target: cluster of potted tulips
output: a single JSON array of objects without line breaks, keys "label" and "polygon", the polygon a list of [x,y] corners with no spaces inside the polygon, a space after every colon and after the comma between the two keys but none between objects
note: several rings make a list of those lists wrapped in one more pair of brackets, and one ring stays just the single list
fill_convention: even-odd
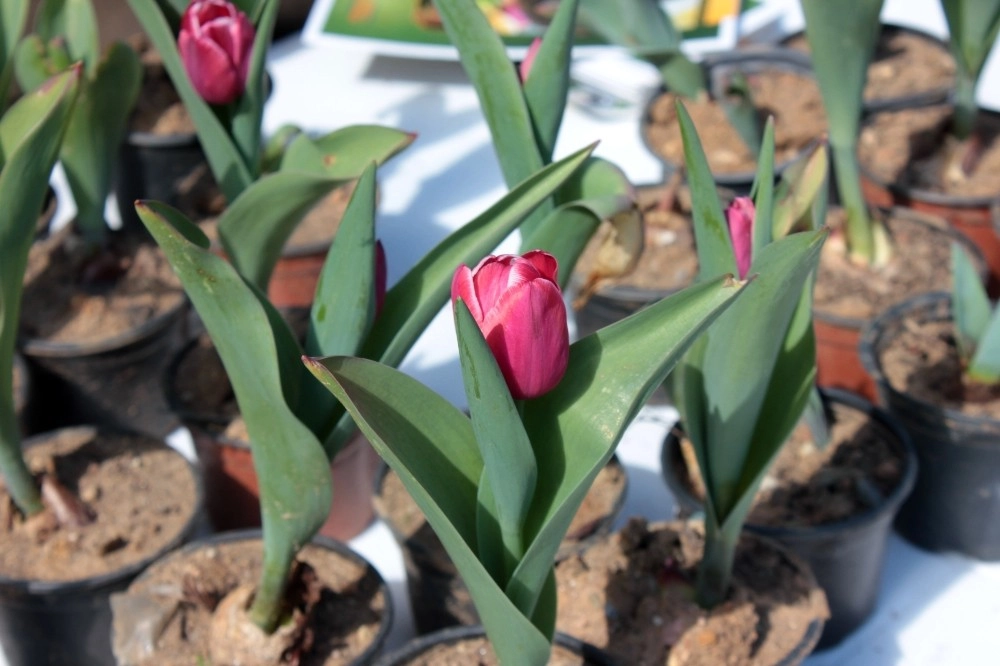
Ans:
[{"label": "cluster of potted tulips", "polygon": [[[522,62],[515,64],[479,6],[470,0],[433,0],[479,99],[507,190],[387,286],[388,261],[377,234],[379,170],[417,137],[399,129],[363,124],[316,136],[291,125],[264,137],[261,120],[271,85],[266,66],[279,0],[128,0],[191,125],[200,166],[161,167],[171,182],[143,191],[144,162],[128,129],[143,84],[145,56],[120,43],[101,53],[91,0],[43,0],[29,36],[25,2],[1,0],[0,107],[0,606],[0,644],[10,666],[44,663],[225,665],[491,663],[539,666],[564,658],[587,664],[799,664],[814,648],[839,643],[872,613],[890,526],[922,547],[1000,559],[1000,535],[983,517],[996,513],[999,324],[984,283],[994,258],[981,230],[972,243],[943,221],[875,207],[870,145],[885,123],[862,112],[883,0],[863,0],[850,12],[823,0],[801,0],[811,60],[779,53],[691,62],[659,1],[561,0]],[[584,25],[660,70],[664,85],[646,118],[648,144],[665,150],[661,213],[686,197],[691,282],[639,303],[618,320],[573,339],[569,295],[628,278],[650,249],[649,218],[622,170],[587,147],[557,155],[574,41]],[[989,118],[975,110],[974,85],[1000,26],[1000,1],[942,0],[954,44],[958,90],[941,131],[946,187],[966,188],[990,162]],[[665,386],[680,418],[662,444],[663,475],[681,510],[670,523],[635,519],[611,532],[623,491],[592,517],[599,481],[620,466],[614,451],[648,400]],[[477,623],[435,632],[382,656],[393,613],[390,591],[373,566],[339,541],[368,525],[373,487],[392,477],[421,538],[393,525],[414,583],[439,586],[436,595],[412,595],[414,616]],[[440,310],[450,304],[466,402],[456,405],[398,368]],[[162,369],[171,405],[197,441],[197,469],[162,442],[166,423],[152,424],[140,403]],[[77,210],[69,226],[50,231],[49,173],[61,161]],[[295,293],[282,280],[303,267],[295,235],[312,223],[323,232]],[[200,208],[181,192],[197,176],[210,189],[215,209]],[[123,209],[120,230],[108,225],[104,206],[113,193]],[[817,125],[788,129],[807,106],[821,111]],[[44,395],[42,405],[18,411],[29,382]],[[900,302],[928,285],[950,284],[952,291]],[[522,243],[516,255],[495,252],[516,231]],[[851,364],[870,369],[873,379],[838,375]],[[352,468],[335,470],[358,451],[377,452]],[[834,386],[878,395],[887,410]],[[919,277],[914,267],[942,268],[942,251],[952,269]],[[199,523],[219,533],[187,544]],[[831,159],[838,205],[827,205]],[[784,105],[790,80],[805,101]],[[109,378],[115,392],[94,393]]]}]

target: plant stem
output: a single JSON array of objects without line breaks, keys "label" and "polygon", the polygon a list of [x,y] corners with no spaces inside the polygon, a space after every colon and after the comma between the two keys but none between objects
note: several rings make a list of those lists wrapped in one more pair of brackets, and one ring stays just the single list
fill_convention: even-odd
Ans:
[{"label": "plant stem", "polygon": [[277,552],[270,547],[265,535],[264,546],[264,560],[260,580],[249,613],[250,619],[265,633],[270,634],[275,630],[281,617],[284,598],[295,550],[289,548],[279,547]]},{"label": "plant stem", "polygon": [[699,605],[708,609],[713,608],[724,600],[729,588],[736,548],[739,537],[739,532],[732,536],[728,535],[712,520],[705,519],[705,544],[704,553],[698,571],[696,583],[696,600]]},{"label": "plant stem", "polygon": [[847,216],[846,229],[847,244],[852,258],[858,258],[870,265],[876,262],[876,246],[873,229],[873,221],[870,217],[862,194],[859,168],[853,142],[849,145],[830,144],[840,200]]},{"label": "plant stem", "polygon": [[[42,511],[43,507],[39,490],[21,452],[21,438],[11,396],[9,394],[0,399],[0,467],[7,490],[22,513],[29,515]],[[13,374],[9,371],[6,375],[8,382]]]},{"label": "plant stem", "polygon": [[976,83],[974,78],[969,76],[960,66],[956,76],[955,106],[951,126],[951,134],[959,140],[964,141],[971,136],[978,109],[975,96]]}]

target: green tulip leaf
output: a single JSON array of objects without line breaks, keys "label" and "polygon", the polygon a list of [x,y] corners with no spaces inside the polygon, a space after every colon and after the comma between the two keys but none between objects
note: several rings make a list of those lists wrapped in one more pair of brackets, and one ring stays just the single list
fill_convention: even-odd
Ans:
[{"label": "green tulip leaf", "polygon": [[528,550],[507,586],[507,593],[519,609],[534,609],[560,543],[591,484],[608,461],[626,429],[651,394],[662,382],[688,347],[743,291],[727,276],[695,285],[648,307],[571,345],[567,374],[554,390],[524,404],[524,423],[535,451],[538,473],[535,495],[526,525]]},{"label": "green tulip leaf", "polygon": [[256,11],[245,12],[255,27],[255,35],[247,75],[245,91],[235,102],[236,108],[231,119],[231,135],[233,141],[251,172],[259,173],[261,134],[261,127],[264,105],[267,99],[269,83],[266,79],[265,63],[268,47],[271,42],[279,8],[279,0],[261,0]]},{"label": "green tulip leaf", "polygon": [[817,143],[807,154],[787,167],[783,172],[774,194],[773,237],[783,237],[793,232],[816,229],[826,223],[826,193],[828,185],[828,154],[825,144]]},{"label": "green tulip leaf", "polygon": [[955,339],[961,356],[967,363],[971,360],[979,341],[989,326],[992,310],[992,306],[979,274],[965,251],[957,243],[953,243],[951,249],[952,283],[952,315],[956,331]]},{"label": "green tulip leaf", "polygon": [[537,147],[543,163],[551,162],[568,95],[570,59],[574,38],[578,0],[562,0],[546,31],[527,78],[523,83],[523,95],[529,111]]},{"label": "green tulip leaf", "polygon": [[282,159],[281,169],[312,173],[346,181],[356,179],[373,160],[380,165],[410,145],[416,138],[416,134],[376,125],[359,125],[339,129],[317,138],[312,138],[304,134],[298,135],[289,145]]},{"label": "green tulip leaf", "polygon": [[753,250],[752,255],[756,255],[761,249],[773,240],[773,225],[768,223],[773,217],[775,191],[774,182],[774,125],[773,116],[769,116],[765,124],[758,160],[758,166],[751,193],[754,203],[755,214],[753,228]]},{"label": "green tulip leaf", "polygon": [[93,70],[97,67],[100,54],[98,23],[96,14],[91,0],[43,0],[36,16],[36,32],[46,43],[58,38],[66,44],[71,61],[83,61],[88,76],[92,75]]},{"label": "green tulip leaf", "polygon": [[968,138],[972,133],[977,112],[976,90],[983,67],[1000,31],[1000,0],[941,0],[949,32],[949,42],[957,67],[955,102],[956,106],[951,130],[960,141]]},{"label": "green tulip leaf", "polygon": [[322,383],[343,403],[380,456],[398,476],[423,513],[463,577],[502,664],[545,664],[550,650],[548,637],[538,630],[510,601],[479,560],[476,528],[478,496],[477,485],[483,472],[483,462],[476,444],[470,420],[449,402],[414,379],[386,365],[360,358],[332,357],[321,361],[306,359],[307,365]]},{"label": "green tulip leaf", "polygon": [[26,94],[0,118],[0,155],[3,159],[0,176],[0,245],[3,249],[3,259],[0,263],[0,378],[7,378],[0,382],[0,475],[17,506],[27,515],[42,510],[39,492],[21,454],[20,426],[14,412],[13,381],[13,360],[23,293],[23,282],[30,248],[48,187],[49,175],[56,161],[61,141],[79,90],[80,67],[59,75],[35,91]]},{"label": "green tulip leaf", "polygon": [[14,56],[21,35],[27,23],[29,4],[20,0],[0,0],[0,112],[7,108],[9,87],[14,71]]},{"label": "green tulip leaf", "polygon": [[329,512],[331,496],[329,462],[318,439],[291,411],[285,399],[272,320],[255,291],[241,278],[232,265],[203,246],[190,241],[192,223],[171,207],[153,202],[137,204],[137,212],[169,260],[211,336],[231,382],[250,437],[253,460],[260,487],[264,542],[264,568],[250,616],[266,630],[273,629],[279,618],[287,573],[296,552],[314,536]]}]

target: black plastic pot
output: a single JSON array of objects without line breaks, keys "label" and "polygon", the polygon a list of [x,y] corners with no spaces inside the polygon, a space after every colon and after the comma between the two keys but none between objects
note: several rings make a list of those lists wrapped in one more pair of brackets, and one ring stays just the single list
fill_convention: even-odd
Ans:
[{"label": "black plastic pot", "polygon": [[920,400],[892,386],[883,373],[880,357],[909,319],[926,322],[951,320],[951,302],[948,293],[936,293],[922,296],[897,305],[872,322],[863,334],[860,349],[863,362],[876,380],[881,400],[888,410],[910,434],[920,462],[920,468],[914,491],[902,508],[896,522],[897,530],[918,547],[937,552],[957,552],[983,560],[1000,561],[1000,420],[968,415]]},{"label": "black plastic pot", "polygon": [[[766,70],[777,69],[813,77],[812,68],[807,58],[788,49],[767,49],[750,51],[731,51],[706,57],[702,62],[708,83],[709,93],[712,98],[723,97],[726,77],[733,71],[751,74]],[[639,125],[641,138],[648,151],[663,163],[663,182],[667,182],[671,175],[681,166],[668,160],[651,145],[646,129],[650,122],[653,102],[668,89],[660,87],[647,103]],[[755,176],[755,171],[734,173],[712,173],[717,185],[731,190],[737,195],[749,195]],[[793,160],[775,164],[774,172],[776,179]],[[811,142],[798,157],[805,154],[813,146]]]},{"label": "black plastic pot", "polygon": [[[862,110],[867,113],[933,105],[947,101],[953,93],[954,85],[930,88],[909,94],[892,97],[865,99]],[[899,33],[907,33],[939,48],[950,56],[950,51],[947,43],[928,33],[910,27],[888,24],[883,24],[881,33],[871,67],[878,64],[879,48],[886,49],[882,42]],[[808,53],[786,46],[792,41],[803,37],[805,32],[798,32],[785,37],[780,44],[801,59],[811,67],[811,58]]]},{"label": "black plastic pot", "polygon": [[[784,545],[808,563],[820,585],[826,593],[831,615],[825,626],[817,648],[823,649],[837,644],[864,622],[873,611],[877,600],[887,543],[894,518],[902,503],[912,490],[917,474],[917,458],[906,432],[885,412],[853,393],[836,389],[823,390],[825,399],[865,413],[893,440],[904,464],[901,478],[895,489],[877,506],[843,521],[812,527],[776,527],[746,524],[747,531],[770,538]],[[691,492],[686,482],[686,467],[680,450],[678,432],[676,428],[668,434],[661,452],[662,474],[677,502],[680,512],[688,515],[702,510],[702,503]]]},{"label": "black plastic pot", "polygon": [[46,399],[36,401],[29,419],[30,426],[37,431],[84,423],[127,429],[162,436],[174,428],[174,421],[167,411],[157,379],[165,360],[187,335],[188,302],[183,298],[176,306],[135,328],[117,336],[90,343],[56,342],[40,339],[24,339],[21,350],[32,369],[35,390]]},{"label": "black plastic pot", "polygon": [[[321,536],[314,536],[310,544],[332,552],[351,561],[365,571],[364,578],[374,580],[384,600],[384,608],[378,630],[372,638],[370,645],[346,666],[364,666],[372,663],[382,649],[391,628],[394,615],[391,596],[387,584],[374,566],[344,543]],[[257,541],[261,550],[264,549],[261,529],[249,529],[214,534],[190,543],[154,563],[137,579],[136,584],[147,579],[153,573],[167,564],[180,561],[199,550],[210,549],[219,545],[241,541]],[[136,631],[147,630],[143,624],[143,618],[133,614],[134,608],[142,605],[127,603],[130,590],[114,600],[115,614],[115,631],[127,630],[126,638],[131,637]],[[117,650],[121,649],[119,637],[115,636],[113,640]],[[239,581],[243,583],[256,581]]]},{"label": "black plastic pot", "polygon": [[14,404],[15,414],[21,427],[22,433],[27,432],[26,421],[26,415],[32,391],[32,382],[28,368],[21,355],[15,352],[13,356],[13,373],[16,380],[14,387]]},{"label": "black plastic pot", "polygon": [[[413,619],[418,632],[425,634],[456,625],[477,625],[480,621],[469,592],[444,548],[426,522],[413,536],[407,537],[376,502],[375,513],[385,522],[402,552]],[[609,513],[585,536],[577,540],[562,542],[556,556],[557,562],[584,551],[591,545],[608,534],[625,501],[628,488],[628,479],[625,475],[625,487]],[[383,464],[376,478],[375,498],[381,496],[383,484],[390,468]],[[617,465],[624,474],[625,469],[615,456],[608,465]]]},{"label": "black plastic pot", "polygon": [[[110,634],[112,618],[109,596],[125,589],[134,578],[153,561],[184,543],[192,534],[201,515],[202,495],[199,475],[192,469],[197,491],[196,507],[188,523],[168,545],[144,559],[117,571],[80,580],[62,582],[16,579],[0,576],[0,644],[8,666],[39,666],[43,665],[74,666],[113,666],[115,662],[111,651]],[[24,445],[29,448],[52,434],[48,433],[27,440]],[[156,507],[143,507],[147,511],[153,511]]]},{"label": "black plastic pot", "polygon": [[[481,625],[444,628],[430,634],[416,638],[397,650],[381,657],[374,666],[404,666],[429,650],[441,645],[450,645],[466,640],[482,639],[486,636],[485,630]],[[557,633],[553,643],[582,658],[585,666],[619,666],[616,661],[600,649],[565,634]]]},{"label": "black plastic pot", "polygon": [[118,171],[116,175],[115,194],[121,217],[123,231],[144,234],[148,233],[134,210],[134,201],[141,199],[156,200],[177,207],[179,203],[178,195],[180,183],[191,176],[200,167],[207,167],[207,160],[196,133],[163,135],[149,132],[134,131],[128,133],[120,148]]}]

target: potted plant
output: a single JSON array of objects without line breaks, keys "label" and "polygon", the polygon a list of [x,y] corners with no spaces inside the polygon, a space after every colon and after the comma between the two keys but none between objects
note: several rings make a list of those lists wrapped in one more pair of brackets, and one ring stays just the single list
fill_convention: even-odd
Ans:
[{"label": "potted plant", "polygon": [[72,423],[105,423],[164,435],[169,429],[150,394],[140,399],[133,390],[135,377],[156,371],[150,357],[171,348],[179,336],[186,304],[182,292],[166,263],[149,248],[109,229],[104,213],[116,155],[128,115],[138,93],[139,67],[135,54],[122,43],[112,44],[103,54],[99,51],[97,27],[91,2],[49,1],[40,4],[33,33],[22,40],[15,53],[14,68],[22,90],[33,90],[78,60],[84,67],[79,100],[75,106],[59,153],[77,210],[71,224],[33,244],[26,276],[26,300],[34,305],[21,316],[23,352],[38,373],[39,390],[55,395],[64,409],[51,411],[37,425],[41,430]]},{"label": "potted plant", "polygon": [[[80,63],[21,97],[0,119],[3,162],[0,172],[0,197],[5,203],[0,218],[0,304],[0,378],[0,506],[3,554],[0,570],[0,639],[7,662],[13,666],[43,663],[107,663],[111,658],[109,593],[122,588],[151,560],[179,544],[192,530],[199,511],[199,485],[190,464],[165,444],[141,435],[82,427],[59,430],[22,442],[14,407],[11,365],[22,307],[24,272],[51,171],[78,98],[84,70]],[[136,489],[142,489],[143,503],[136,504]]]},{"label": "potted plant", "polygon": [[806,63],[779,50],[753,52],[737,51],[710,56],[702,63],[693,63],[681,50],[681,34],[674,26],[669,15],[656,0],[617,2],[584,0],[580,16],[585,25],[608,42],[625,46],[636,56],[656,67],[661,75],[663,87],[653,95],[642,117],[640,131],[649,150],[663,162],[666,178],[683,164],[684,158],[674,100],[683,99],[701,135],[713,174],[718,184],[745,195],[753,181],[762,138],[763,120],[768,113],[775,116],[776,158],[780,169],[816,141],[826,127],[820,99]]},{"label": "potted plant", "polygon": [[[264,143],[260,127],[270,84],[263,67],[279,7],[279,0],[242,0],[234,4],[224,0],[193,0],[186,5],[168,0],[128,0],[131,7],[163,62],[163,66],[192,120],[215,181],[228,208],[215,220],[221,248],[231,257],[243,219],[233,222],[229,210],[253,184],[286,171],[310,170],[331,177],[327,186],[302,198],[299,194],[288,201],[284,221],[270,232],[269,244],[279,253],[263,286],[279,307],[308,307],[336,225],[330,209],[318,217],[309,242],[288,245],[290,237],[311,209],[332,204],[334,213],[340,213],[349,193],[342,189],[357,178],[369,161],[383,162],[410,144],[415,137],[409,133],[373,125],[351,126],[314,138],[294,127],[284,128]],[[137,198],[149,199],[154,192],[127,187],[122,207],[129,211]],[[190,217],[207,217],[220,213],[216,210],[186,210]],[[171,186],[163,186],[168,204],[181,203]],[[252,198],[248,205],[253,208],[260,200]],[[304,271],[308,277],[300,280],[297,274]]]},{"label": "potted plant", "polygon": [[994,296],[1000,286],[1000,244],[995,233],[991,207],[1000,190],[993,167],[1000,152],[994,139],[1000,131],[1000,115],[977,107],[976,96],[980,75],[1000,29],[1000,3],[994,1],[942,0],[941,4],[949,32],[949,45],[956,64],[956,91],[951,103],[925,109],[907,109],[875,115],[866,122],[858,149],[865,176],[865,193],[869,200],[879,205],[902,205],[943,217],[960,231],[973,239],[986,258],[991,272],[990,289]]},{"label": "potted plant", "polygon": [[872,322],[862,338],[861,353],[866,367],[876,379],[883,404],[912,436],[920,464],[916,487],[900,513],[896,527],[910,541],[927,550],[958,552],[984,560],[1000,560],[1000,531],[989,517],[1000,509],[1000,501],[993,490],[999,474],[1000,452],[995,445],[998,418],[996,413],[998,366],[996,347],[998,318],[974,269],[959,248],[952,247],[953,284],[951,293],[930,293],[899,304]]},{"label": "potted plant", "polygon": [[825,248],[818,275],[815,296],[818,379],[819,385],[846,388],[874,400],[874,385],[861,366],[857,353],[857,343],[863,323],[890,305],[917,293],[932,290],[950,279],[946,269],[947,241],[956,237],[943,220],[912,214],[898,207],[888,210],[870,209],[863,194],[857,148],[865,75],[879,32],[879,18],[882,0],[864,0],[851,13],[821,0],[801,0],[815,73],[829,120],[829,140],[841,209],[831,209],[832,238]]}]

